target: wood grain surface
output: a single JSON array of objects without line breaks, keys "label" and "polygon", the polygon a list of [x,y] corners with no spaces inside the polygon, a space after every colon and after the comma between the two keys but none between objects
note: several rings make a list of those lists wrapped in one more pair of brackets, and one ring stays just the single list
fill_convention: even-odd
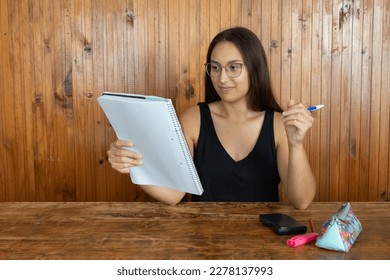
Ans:
[{"label": "wood grain surface", "polygon": [[338,252],[319,248],[313,243],[295,248],[288,247],[285,242],[292,236],[279,236],[259,222],[258,215],[262,213],[287,213],[309,227],[309,218],[313,219],[317,231],[321,224],[338,210],[342,203],[337,202],[315,202],[306,210],[296,210],[288,203],[183,203],[177,206],[168,206],[160,203],[146,202],[132,202],[128,203],[112,202],[90,202],[82,203],[76,202],[52,203],[25,203],[0,203],[0,259],[59,259],[63,260],[86,259],[131,259],[148,260],[197,259],[201,260],[216,259],[313,259],[321,260],[334,259],[390,259],[390,202],[352,202],[351,205],[362,225],[363,229],[357,240],[348,253]]}]

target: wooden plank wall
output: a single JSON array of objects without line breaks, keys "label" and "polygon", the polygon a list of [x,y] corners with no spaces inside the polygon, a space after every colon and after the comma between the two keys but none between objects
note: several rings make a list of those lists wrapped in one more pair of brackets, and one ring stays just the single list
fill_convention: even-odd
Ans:
[{"label": "wooden plank wall", "polygon": [[127,177],[112,170],[106,158],[106,151],[115,136],[97,102],[97,98],[104,90],[143,93],[173,98],[178,113],[203,99],[204,76],[203,65],[209,41],[222,29],[239,25],[250,28],[259,35],[267,52],[274,88],[283,107],[290,98],[309,104],[326,104],[325,109],[315,113],[316,122],[305,143],[318,184],[318,191],[315,199],[319,201],[340,201],[389,200],[390,180],[390,106],[389,87],[390,74],[390,1],[384,0],[261,0],[112,0],[2,1],[0,3],[0,133],[0,201],[117,201],[150,200],[140,190],[132,185]]}]

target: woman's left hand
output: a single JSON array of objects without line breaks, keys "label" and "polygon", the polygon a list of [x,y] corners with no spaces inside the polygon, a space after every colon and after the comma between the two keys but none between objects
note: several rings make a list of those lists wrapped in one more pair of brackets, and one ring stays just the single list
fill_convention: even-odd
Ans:
[{"label": "woman's left hand", "polygon": [[302,103],[295,103],[294,100],[290,100],[287,107],[289,107],[282,114],[284,117],[284,123],[287,135],[288,140],[290,145],[298,145],[302,144],[307,132],[312,126],[314,119],[311,114],[307,109]]}]

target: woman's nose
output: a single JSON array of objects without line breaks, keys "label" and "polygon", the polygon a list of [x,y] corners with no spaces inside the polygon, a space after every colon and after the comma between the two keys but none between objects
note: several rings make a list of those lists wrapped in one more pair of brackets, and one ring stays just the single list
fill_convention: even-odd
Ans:
[{"label": "woman's nose", "polygon": [[229,79],[229,75],[228,77],[226,70],[226,67],[222,67],[221,70],[219,78],[219,81],[222,82],[227,81]]}]

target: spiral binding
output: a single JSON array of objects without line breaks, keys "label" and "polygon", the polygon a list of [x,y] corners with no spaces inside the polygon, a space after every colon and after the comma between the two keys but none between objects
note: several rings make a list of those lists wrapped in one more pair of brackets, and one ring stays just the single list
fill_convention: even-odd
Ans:
[{"label": "spiral binding", "polygon": [[177,136],[181,147],[181,151],[182,151],[193,180],[197,189],[199,194],[203,193],[203,188],[195,167],[186,141],[183,133],[181,127],[180,123],[177,117],[177,115],[172,102],[170,99],[167,99],[167,104],[169,113],[171,117],[175,130]]}]

